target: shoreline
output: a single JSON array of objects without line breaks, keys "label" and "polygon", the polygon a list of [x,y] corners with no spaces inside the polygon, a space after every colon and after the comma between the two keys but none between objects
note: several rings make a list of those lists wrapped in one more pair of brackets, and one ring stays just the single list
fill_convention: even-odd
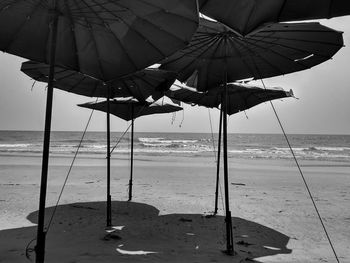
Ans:
[{"label": "shoreline", "polygon": [[[259,262],[316,262],[317,256],[331,261],[332,257],[322,231],[293,160],[274,160],[240,159],[230,158],[230,200],[232,215],[275,230],[289,237],[287,248],[292,250],[290,254],[278,254],[262,259],[255,259]],[[162,216],[177,214],[207,214],[214,209],[214,200],[216,168],[213,157],[159,156],[137,155],[135,159],[134,182],[134,201],[156,207]],[[350,199],[349,186],[349,173],[347,163],[311,161],[301,161],[303,171],[311,188],[320,211],[337,249],[344,262],[350,260],[346,252],[349,248],[350,232],[349,226],[350,212],[345,209]],[[0,158],[0,186],[2,195],[0,199],[1,214],[0,231],[33,226],[26,218],[31,213],[37,210],[38,202],[41,161],[40,156],[18,156],[14,155]],[[78,158],[69,179],[61,201],[62,205],[80,202],[103,202],[105,198],[105,158]],[[47,207],[54,206],[72,157],[51,156],[50,162]],[[117,154],[117,158],[112,160],[112,200],[125,201],[127,197],[127,185],[129,174],[129,162],[127,156],[121,160]],[[224,210],[220,206],[219,215],[223,215]],[[310,255],[311,261],[307,260]]]}]

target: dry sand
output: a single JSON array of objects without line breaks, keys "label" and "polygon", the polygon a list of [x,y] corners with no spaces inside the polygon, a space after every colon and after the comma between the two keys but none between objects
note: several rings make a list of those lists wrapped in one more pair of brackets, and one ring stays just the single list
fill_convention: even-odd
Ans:
[{"label": "dry sand", "polygon": [[[46,262],[336,262],[298,172],[293,162],[288,160],[246,160],[230,159],[230,199],[233,218],[235,248],[238,254],[232,258],[220,252],[225,248],[223,209],[219,198],[219,216],[212,218],[204,217],[214,210],[215,163],[213,158],[196,156],[154,156],[136,155],[134,178],[134,202],[127,202],[127,186],[129,174],[129,163],[126,155],[115,155],[112,162],[113,225],[125,227],[108,234],[105,230],[105,160],[103,156],[95,158],[83,156],[78,159],[72,171],[47,237]],[[38,203],[41,157],[36,156],[1,155],[0,163],[0,262],[29,262],[25,256],[25,247],[31,239],[35,238],[36,230],[35,226]],[[350,171],[350,165],[345,163],[329,163],[303,160],[302,167],[341,262],[350,262]],[[56,156],[51,158],[50,165],[47,207],[54,206],[72,157]],[[140,251],[157,252],[146,255],[137,255]],[[53,208],[48,208],[47,219]],[[33,251],[29,257],[35,258]]]}]

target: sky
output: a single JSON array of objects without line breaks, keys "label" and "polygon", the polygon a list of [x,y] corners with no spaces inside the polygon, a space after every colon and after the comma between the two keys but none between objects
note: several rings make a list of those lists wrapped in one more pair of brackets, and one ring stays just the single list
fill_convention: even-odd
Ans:
[{"label": "sky", "polygon": [[[350,134],[350,16],[319,21],[324,25],[343,32],[345,46],[332,59],[311,69],[274,78],[265,79],[264,83],[268,87],[278,86],[288,90],[292,88],[297,99],[289,98],[273,101],[287,134]],[[26,60],[4,53],[0,53],[0,130],[43,130],[44,124],[46,97],[45,84],[35,83],[20,71],[21,63]],[[209,110],[203,107],[184,105],[184,111],[173,114],[147,116],[135,120],[135,132],[206,132],[217,131],[219,115],[219,111],[215,109]],[[92,101],[95,99],[69,93],[55,89],[54,94],[52,124],[52,130],[59,131],[83,131],[85,127],[90,114],[90,110],[77,107],[76,104]],[[269,103],[264,103],[246,111],[233,115],[229,118],[228,133],[282,133],[278,123]],[[88,129],[90,131],[104,131],[106,127],[106,116],[101,112],[95,112]],[[117,118],[111,117],[111,130],[123,132],[130,124]]]}]

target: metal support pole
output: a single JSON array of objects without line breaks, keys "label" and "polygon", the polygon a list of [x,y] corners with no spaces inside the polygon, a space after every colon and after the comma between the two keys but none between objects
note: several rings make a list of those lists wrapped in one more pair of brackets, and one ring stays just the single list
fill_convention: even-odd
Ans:
[{"label": "metal support pole", "polygon": [[58,16],[56,10],[56,1],[52,1],[50,6],[51,18],[51,22],[50,26],[51,28],[50,51],[50,56],[49,60],[50,64],[46,106],[45,125],[43,148],[42,166],[41,179],[40,191],[39,204],[38,221],[37,236],[37,242],[35,247],[36,259],[36,263],[43,263],[45,258],[45,247],[46,231],[44,230],[45,218],[45,206],[46,200],[47,180],[48,174],[49,152],[50,144],[51,122],[52,113],[53,91],[53,84],[55,69],[56,50],[57,34]]},{"label": "metal support pole", "polygon": [[220,114],[219,129],[218,145],[218,149],[217,166],[217,170],[216,183],[215,200],[215,204],[214,215],[216,215],[218,210],[218,199],[219,181],[220,163],[221,145],[222,124],[223,114],[223,108],[221,104]]},{"label": "metal support pole", "polygon": [[110,185],[110,159],[111,155],[110,150],[110,88],[108,85],[107,92],[108,92],[107,97],[107,216],[106,223],[107,227],[111,227],[112,226],[111,213],[111,204]]},{"label": "metal support pole", "polygon": [[132,199],[132,195],[133,177],[133,153],[134,135],[134,105],[132,105],[132,110],[131,114],[132,118],[131,122],[131,149],[130,166],[130,172],[129,189],[129,197],[128,201],[131,201]]},{"label": "metal support pole", "polygon": [[226,253],[230,255],[234,254],[233,242],[232,221],[231,214],[229,206],[229,202],[228,173],[228,166],[227,143],[227,101],[228,103],[227,96],[227,72],[225,71],[224,95],[223,106],[223,133],[224,165],[224,181],[225,197],[225,201],[226,219],[225,217],[226,225],[226,236],[227,240]]}]

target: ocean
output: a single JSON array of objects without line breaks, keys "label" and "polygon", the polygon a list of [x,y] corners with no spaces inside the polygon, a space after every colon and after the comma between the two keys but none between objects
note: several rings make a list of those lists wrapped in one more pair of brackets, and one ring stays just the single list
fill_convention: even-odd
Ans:
[{"label": "ocean", "polygon": [[[193,156],[214,156],[217,145],[217,134],[203,133],[160,133],[138,132],[134,134],[134,154],[139,154],[162,155],[166,154],[170,155]],[[228,150],[230,158],[267,159],[291,159],[292,155],[285,140],[283,135],[277,134],[228,134]],[[289,140],[298,159],[305,160],[346,161],[350,161],[350,135],[299,135],[288,135]],[[36,131],[0,131],[0,155],[9,154],[41,154],[42,150],[43,133]],[[82,136],[82,132],[65,132],[52,132],[51,139],[51,146],[50,150],[52,154],[73,155],[76,151]],[[106,134],[103,132],[87,132],[79,150],[79,154],[86,155],[105,155],[106,149]],[[115,146],[114,153],[121,154],[130,154],[130,149],[131,141],[129,132],[122,137],[123,133],[117,132],[111,132],[111,147]]]}]

